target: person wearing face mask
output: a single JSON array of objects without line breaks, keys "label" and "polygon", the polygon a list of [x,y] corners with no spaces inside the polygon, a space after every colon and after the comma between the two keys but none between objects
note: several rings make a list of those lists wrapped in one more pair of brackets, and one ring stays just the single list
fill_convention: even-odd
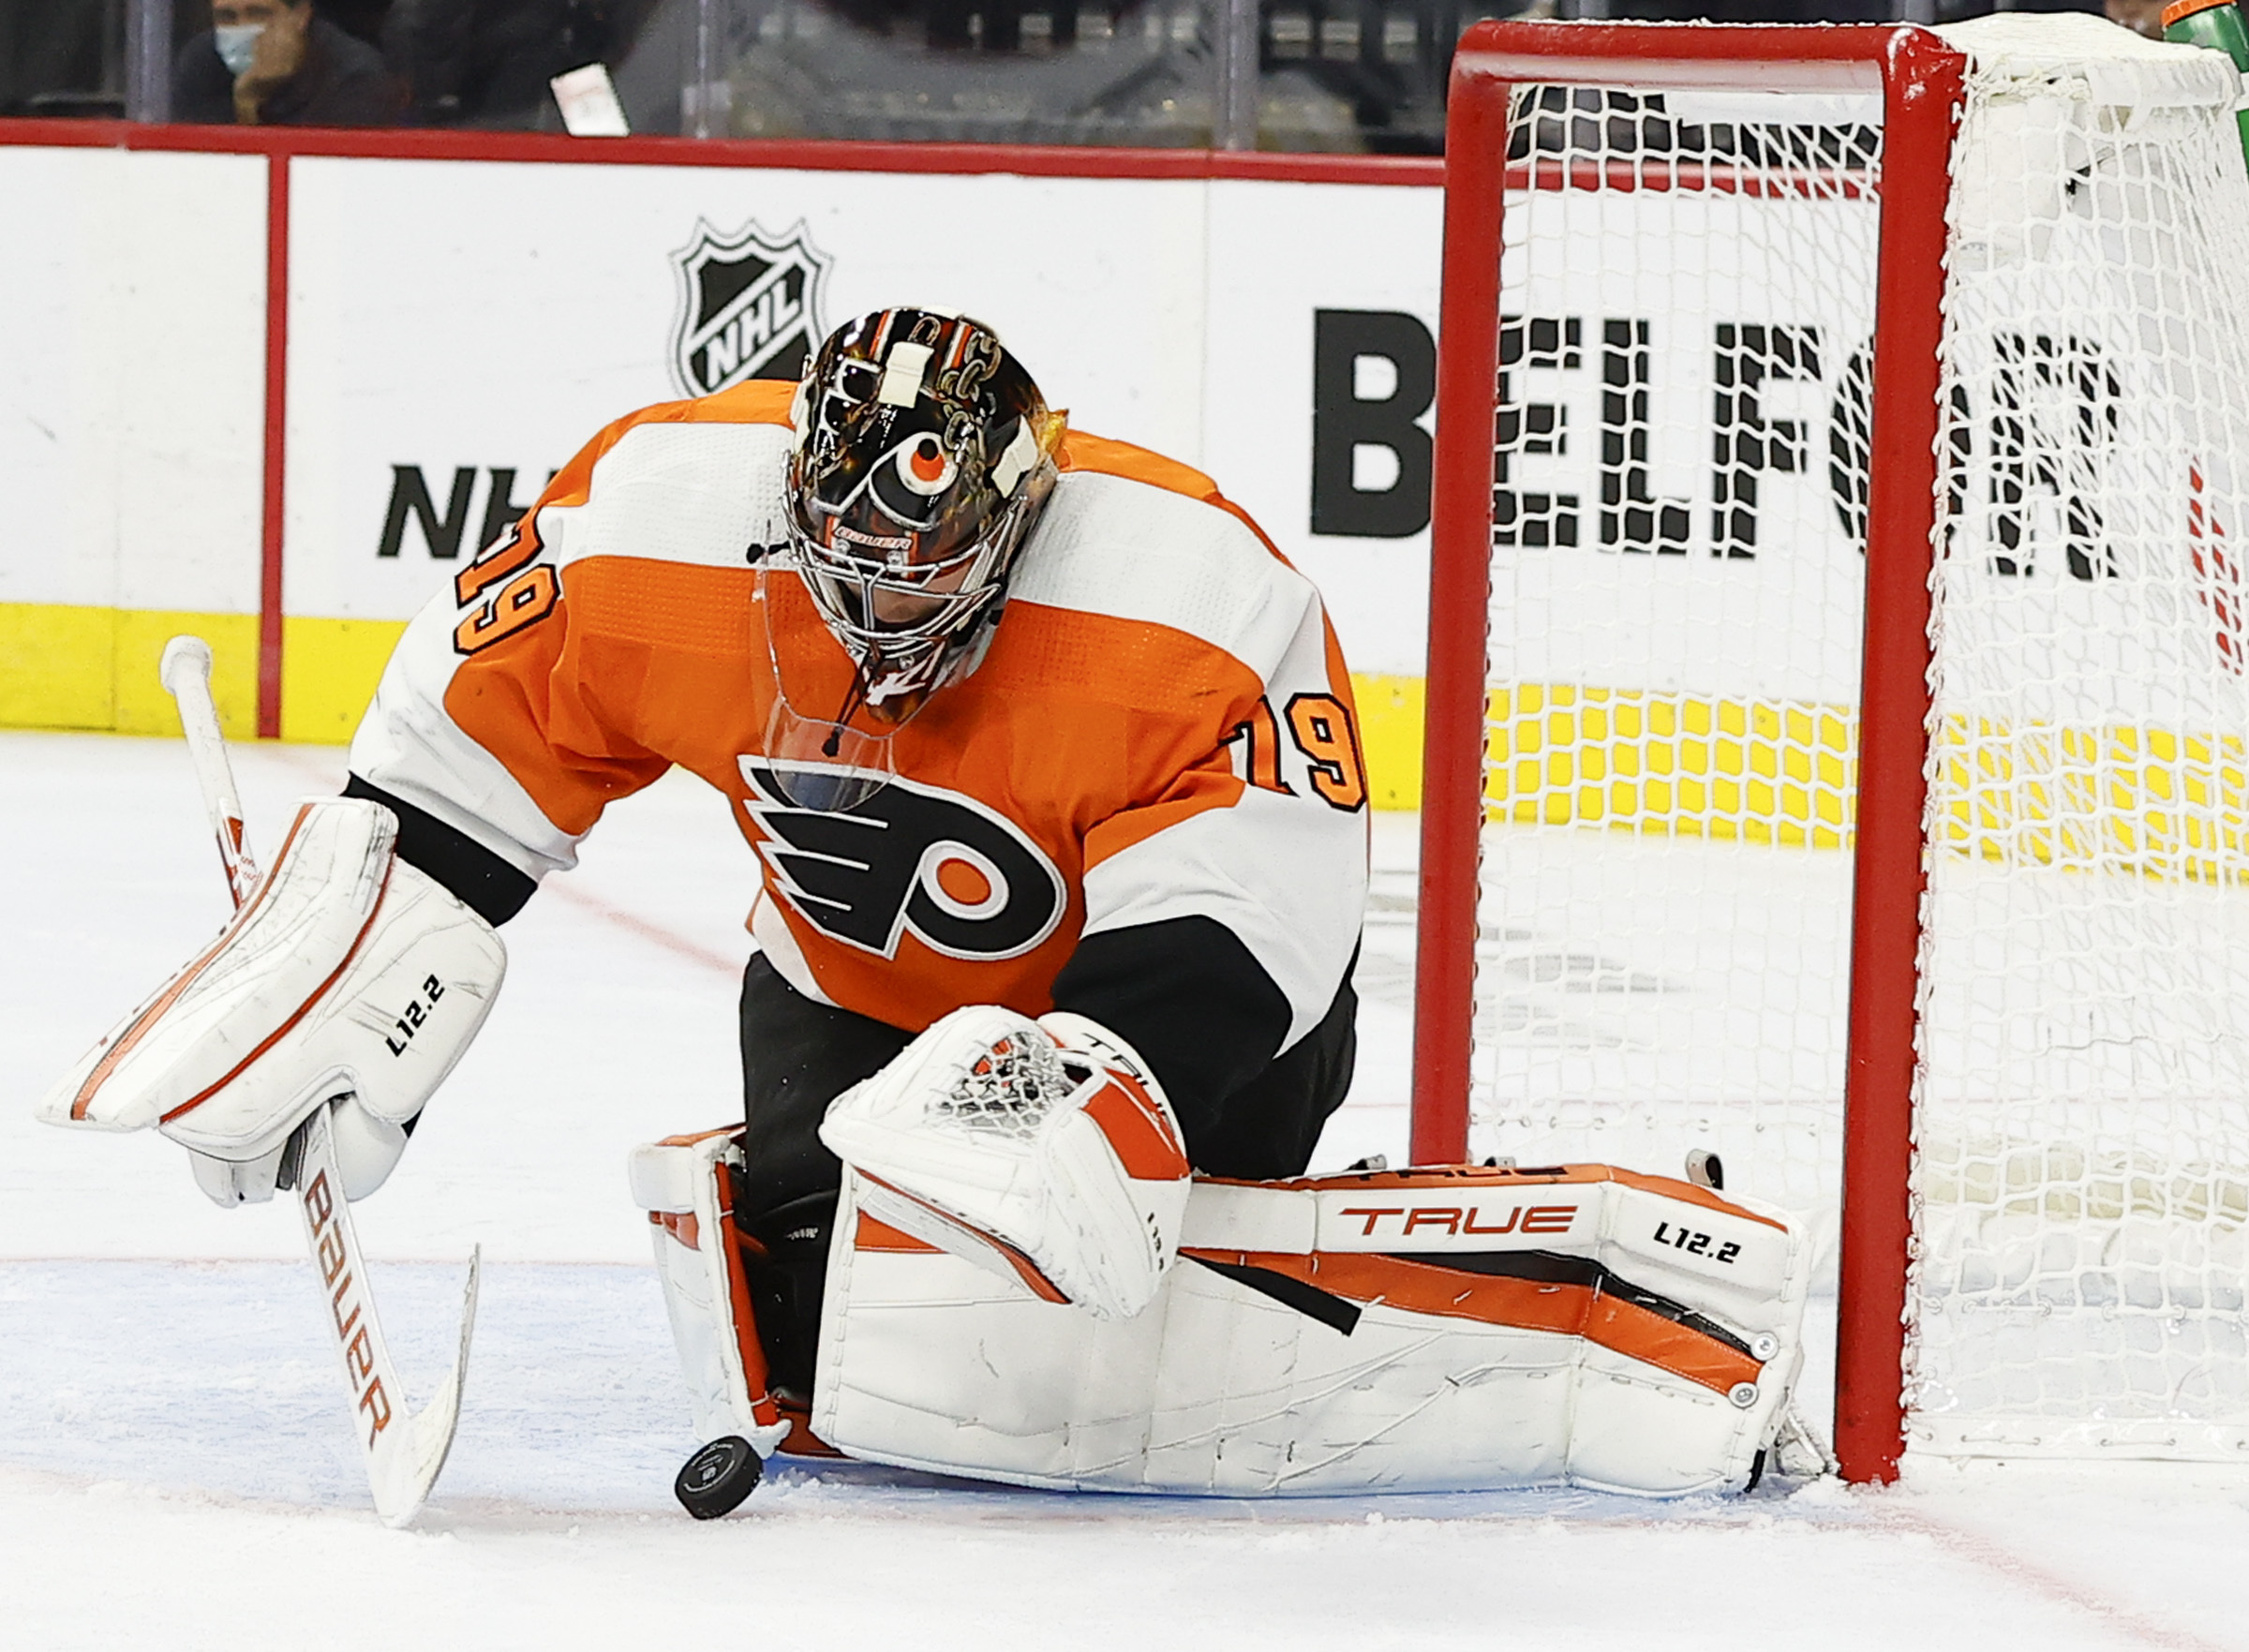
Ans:
[{"label": "person wearing face mask", "polygon": [[172,118],[197,124],[379,127],[399,125],[404,106],[403,91],[376,49],[314,14],[312,0],[212,0],[212,30],[187,42],[174,67]]}]

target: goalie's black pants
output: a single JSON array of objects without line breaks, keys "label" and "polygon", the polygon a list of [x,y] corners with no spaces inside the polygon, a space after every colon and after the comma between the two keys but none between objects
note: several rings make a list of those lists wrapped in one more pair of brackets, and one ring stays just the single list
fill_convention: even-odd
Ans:
[{"label": "goalie's black pants", "polygon": [[[745,1100],[744,1166],[736,1188],[737,1225],[752,1243],[747,1270],[772,1389],[805,1402],[811,1394],[830,1225],[841,1184],[842,1166],[818,1139],[817,1128],[832,1098],[884,1067],[914,1034],[860,1014],[815,1002],[792,989],[762,955],[748,965],[739,1004]],[[1309,1161],[1322,1125],[1348,1091],[1354,1064],[1356,999],[1348,971],[1330,1010],[1313,1030],[1216,1104],[1199,1127],[1188,1126],[1187,1144],[1195,1168],[1206,1174],[1259,1180],[1300,1175]]]}]

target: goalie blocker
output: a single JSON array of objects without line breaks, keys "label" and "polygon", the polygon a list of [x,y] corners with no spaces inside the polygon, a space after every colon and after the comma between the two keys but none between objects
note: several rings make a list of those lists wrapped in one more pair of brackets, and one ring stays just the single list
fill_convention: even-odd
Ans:
[{"label": "goalie blocker", "polygon": [[302,804],[274,866],[215,941],[86,1053],[40,1103],[39,1117],[51,1124],[119,1132],[154,1127],[190,1149],[199,1185],[222,1206],[271,1199],[290,1135],[320,1104],[332,1105],[334,1143],[347,1198],[357,1199],[379,1188],[402,1153],[411,1124],[483,1024],[504,975],[505,948],[491,927],[441,886],[395,854],[395,814],[374,802],[340,797]]},{"label": "goalie blocker", "polygon": [[[832,1240],[811,1427],[820,1441],[860,1459],[1050,1488],[1263,1496],[1571,1485],[1658,1497],[1747,1487],[1780,1429],[1796,1372],[1810,1255],[1805,1237],[1777,1212],[1679,1182],[1596,1166],[1358,1173],[1272,1183],[1197,1180],[1184,1216],[1180,1259],[1140,1315],[1105,1321],[889,1226],[864,1210],[865,1178],[848,1172]],[[650,1220],[699,1430],[745,1435],[768,1453],[787,1431],[767,1396],[734,1243],[724,1243],[725,1132],[640,1149],[633,1182]]]}]

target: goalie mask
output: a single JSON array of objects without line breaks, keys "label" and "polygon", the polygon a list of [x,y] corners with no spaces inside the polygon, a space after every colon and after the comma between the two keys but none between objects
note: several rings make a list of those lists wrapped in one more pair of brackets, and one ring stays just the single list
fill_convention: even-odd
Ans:
[{"label": "goalie mask", "polygon": [[1034,381],[990,329],[974,320],[919,309],[894,307],[851,321],[826,339],[806,373],[794,411],[796,444],[787,477],[787,530],[794,557],[819,614],[857,666],[854,701],[829,713],[838,725],[849,722],[858,704],[884,724],[902,723],[936,690],[972,668],[997,621],[1011,567],[1055,481],[1053,457],[1065,420],[1049,409]]}]

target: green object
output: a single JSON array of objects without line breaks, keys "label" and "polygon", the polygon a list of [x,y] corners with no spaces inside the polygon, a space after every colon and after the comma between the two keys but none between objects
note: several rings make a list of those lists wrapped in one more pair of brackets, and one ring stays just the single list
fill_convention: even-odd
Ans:
[{"label": "green object", "polygon": [[[2238,69],[2249,74],[2249,31],[2234,0],[2177,0],[2164,11],[2164,32],[2166,40],[2225,52]],[[2249,111],[2237,113],[2245,163],[2249,166]]]}]

